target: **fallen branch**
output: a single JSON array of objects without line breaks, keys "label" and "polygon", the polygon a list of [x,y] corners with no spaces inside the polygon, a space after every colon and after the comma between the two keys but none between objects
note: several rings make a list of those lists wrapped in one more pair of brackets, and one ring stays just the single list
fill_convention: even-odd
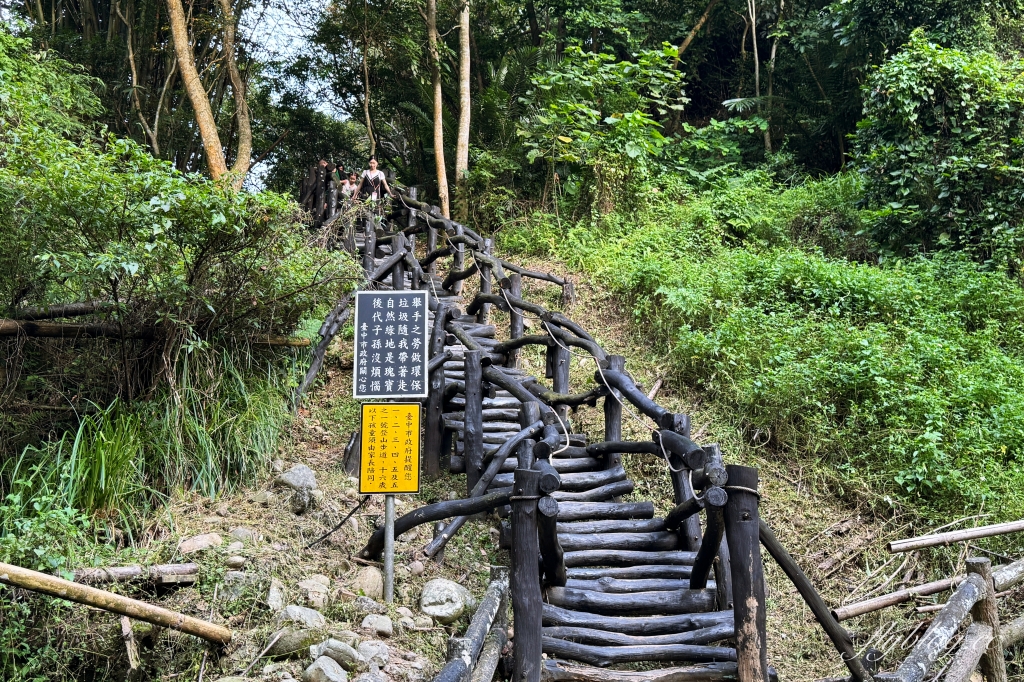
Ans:
[{"label": "fallen branch", "polygon": [[888,543],[889,552],[904,552],[928,547],[949,545],[954,543],[1016,532],[1024,531],[1024,520],[1016,521],[936,534],[926,535]]},{"label": "fallen branch", "polygon": [[182,564],[165,564],[146,567],[142,566],[124,566],[101,568],[91,568],[75,569],[74,574],[74,582],[89,584],[98,584],[124,582],[139,580],[156,580],[161,577],[168,576],[197,575],[199,570],[198,564],[192,563]]},{"label": "fallen branch", "polygon": [[224,627],[144,602],[13,565],[0,563],[0,583],[33,591],[74,602],[83,604],[176,630],[219,644],[228,644],[232,638],[232,632]]},{"label": "fallen branch", "polygon": [[904,589],[893,593],[838,608],[832,611],[833,616],[838,622],[857,616],[908,601],[916,596],[925,596],[949,590],[963,581],[965,577],[961,576],[932,582],[918,586]]}]

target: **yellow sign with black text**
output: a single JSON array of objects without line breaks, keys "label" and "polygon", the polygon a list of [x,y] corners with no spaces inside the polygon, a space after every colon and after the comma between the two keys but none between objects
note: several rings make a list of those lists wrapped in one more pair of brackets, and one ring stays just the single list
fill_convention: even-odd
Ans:
[{"label": "yellow sign with black text", "polygon": [[360,494],[394,494],[419,492],[420,427],[420,403],[366,403],[361,406],[361,435]]}]

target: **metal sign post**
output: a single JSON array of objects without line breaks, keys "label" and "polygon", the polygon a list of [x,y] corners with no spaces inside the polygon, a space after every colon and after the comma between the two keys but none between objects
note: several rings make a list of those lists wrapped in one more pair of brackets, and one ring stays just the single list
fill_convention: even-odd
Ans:
[{"label": "metal sign post", "polygon": [[[356,293],[353,386],[353,396],[357,399],[427,398],[429,388],[427,367],[428,353],[428,300],[426,291],[363,291]],[[394,597],[394,550],[395,494],[417,493],[419,489],[420,409],[419,403],[372,403],[362,405],[361,422],[360,494],[385,494],[384,599],[390,604]]]},{"label": "metal sign post", "polygon": [[394,572],[394,546],[395,494],[413,494],[419,492],[420,424],[420,403],[365,403],[361,410],[361,452],[359,493],[364,494],[385,494],[384,598],[387,603],[393,602]]}]

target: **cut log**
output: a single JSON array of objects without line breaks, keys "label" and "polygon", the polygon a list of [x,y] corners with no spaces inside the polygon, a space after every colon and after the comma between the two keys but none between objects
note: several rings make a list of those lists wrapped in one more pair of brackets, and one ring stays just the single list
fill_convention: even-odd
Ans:
[{"label": "cut log", "polygon": [[736,661],[736,652],[733,648],[690,645],[668,645],[633,647],[590,646],[543,636],[542,643],[544,653],[568,658],[603,667],[621,663],[648,661]]},{"label": "cut log", "polygon": [[227,628],[160,607],[95,588],[5,563],[0,563],[0,583],[45,594],[62,599],[83,604],[190,634],[221,645],[228,644],[232,638],[232,632]]},{"label": "cut log", "polygon": [[662,551],[679,549],[680,545],[679,536],[672,532],[662,531],[653,533],[601,533],[575,534],[563,533],[559,535],[559,540],[564,550],[571,552],[585,550],[613,550]]},{"label": "cut log", "polygon": [[74,570],[74,582],[89,584],[102,584],[143,580],[155,580],[160,577],[176,575],[185,576],[195,576],[199,571],[199,565],[191,562],[181,564],[166,564],[150,566],[124,566],[100,568],[83,568]]},{"label": "cut log", "polygon": [[692,566],[696,556],[695,552],[677,551],[650,551],[586,550],[565,553],[566,567],[591,566],[634,566],[648,564],[683,565]]},{"label": "cut log", "polygon": [[647,519],[643,520],[604,520],[600,521],[560,522],[557,526],[558,532],[583,534],[590,533],[605,533],[626,532],[645,533],[665,531],[665,524],[663,519]]},{"label": "cut log", "polygon": [[678,632],[712,627],[723,624],[733,624],[733,611],[724,611],[643,617],[607,616],[570,610],[549,604],[543,604],[543,625],[548,626],[564,626],[589,628],[640,636],[674,634]]},{"label": "cut log", "polygon": [[634,489],[634,482],[628,479],[605,485],[586,491],[577,492],[557,491],[552,496],[560,502],[566,501],[591,502],[602,501],[632,493]]},{"label": "cut log", "polygon": [[987,588],[981,576],[974,574],[967,577],[947,602],[946,606],[935,616],[930,625],[915,647],[895,672],[885,677],[902,682],[921,682],[934,662],[954,637],[976,601],[983,597]]},{"label": "cut log", "polygon": [[597,629],[562,626],[543,627],[544,636],[591,645],[636,646],[682,644],[707,644],[727,640],[734,636],[732,622],[727,622],[708,627],[664,635],[642,636],[629,635]]},{"label": "cut log", "polygon": [[569,579],[577,579],[592,580],[605,577],[630,580],[639,579],[687,579],[692,573],[692,565],[664,565],[651,564],[619,567],[577,567],[568,569],[567,574]]},{"label": "cut log", "polygon": [[647,615],[696,613],[714,611],[716,603],[714,589],[646,592],[623,594],[613,594],[560,587],[551,587],[546,592],[547,602],[555,606],[604,615],[643,616]]},{"label": "cut log", "polygon": [[651,519],[654,515],[654,507],[651,501],[642,502],[617,503],[599,502],[573,502],[561,501],[559,507],[559,521],[602,520]]},{"label": "cut log", "polygon": [[982,623],[974,622],[968,628],[963,639],[952,660],[947,667],[943,682],[969,682],[982,657],[993,640],[993,631],[991,627]]}]

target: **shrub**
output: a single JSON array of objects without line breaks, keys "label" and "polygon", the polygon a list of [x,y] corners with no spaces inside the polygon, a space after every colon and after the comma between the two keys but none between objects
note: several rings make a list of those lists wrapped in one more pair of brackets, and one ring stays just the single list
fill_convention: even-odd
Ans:
[{"label": "shrub", "polygon": [[1024,62],[1005,62],[990,53],[968,53],[937,46],[917,30],[905,47],[872,75],[865,86],[864,120],[858,125],[854,157],[866,180],[866,202],[878,211],[870,229],[871,236],[897,254],[952,248],[964,249],[979,261],[991,261],[1019,273],[1024,245],[1021,222],[1024,193]]}]

